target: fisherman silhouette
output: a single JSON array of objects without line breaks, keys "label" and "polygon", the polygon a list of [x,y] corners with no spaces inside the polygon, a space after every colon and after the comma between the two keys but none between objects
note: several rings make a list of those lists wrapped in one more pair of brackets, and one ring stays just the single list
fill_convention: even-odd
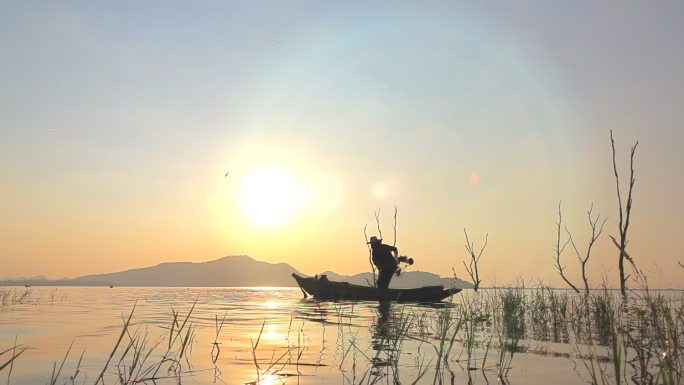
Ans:
[{"label": "fisherman silhouette", "polygon": [[371,236],[369,242],[366,244],[370,244],[372,256],[372,262],[379,270],[377,283],[376,287],[380,289],[387,289],[394,273],[398,268],[398,251],[396,247],[388,245],[382,243],[382,239],[377,238],[376,236]]}]

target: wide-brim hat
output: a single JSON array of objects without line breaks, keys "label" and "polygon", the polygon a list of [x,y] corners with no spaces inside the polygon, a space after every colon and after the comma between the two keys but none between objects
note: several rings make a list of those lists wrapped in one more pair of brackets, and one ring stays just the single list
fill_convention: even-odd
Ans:
[{"label": "wide-brim hat", "polygon": [[383,240],[381,239],[380,239],[375,236],[371,236],[368,242],[366,243],[369,244],[375,243],[379,243]]}]

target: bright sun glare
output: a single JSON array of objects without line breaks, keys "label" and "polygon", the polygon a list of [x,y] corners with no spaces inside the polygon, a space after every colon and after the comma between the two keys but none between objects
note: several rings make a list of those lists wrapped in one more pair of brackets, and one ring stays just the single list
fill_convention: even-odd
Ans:
[{"label": "bright sun glare", "polygon": [[259,225],[276,226],[286,224],[295,213],[301,201],[301,193],[293,177],[285,170],[275,167],[265,167],[254,171],[246,177],[241,192],[241,207],[248,218],[254,223]]}]

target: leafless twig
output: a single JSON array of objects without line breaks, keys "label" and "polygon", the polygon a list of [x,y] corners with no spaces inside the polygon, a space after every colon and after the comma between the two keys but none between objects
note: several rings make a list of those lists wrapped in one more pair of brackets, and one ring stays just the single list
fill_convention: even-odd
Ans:
[{"label": "leafless twig", "polygon": [[463,264],[472,281],[474,286],[474,290],[477,291],[481,282],[480,277],[479,279],[478,264],[481,256],[488,243],[488,234],[486,234],[484,244],[477,255],[474,249],[474,244],[469,239],[466,229],[464,227],[464,232],[466,239],[466,243],[465,247],[470,256],[470,263],[466,264],[464,260]]},{"label": "leafless twig", "polygon": [[393,227],[394,239],[393,246],[396,246],[397,236],[397,216],[398,210],[396,205],[395,204],[394,209]]},{"label": "leafless twig", "polygon": [[[370,263],[373,279],[373,283],[372,287],[376,287],[376,270],[375,266],[372,261],[372,251],[370,245],[368,241],[367,230],[367,225],[365,225],[363,231],[364,229],[364,236],[368,249],[369,253],[368,257],[369,265]],[[370,286],[370,282],[368,282],[369,284]]]},{"label": "leafless twig", "polygon": [[576,293],[580,293],[576,286],[565,276],[564,272],[565,266],[562,265],[560,259],[562,253],[566,247],[572,240],[569,231],[568,234],[569,238],[561,247],[561,228],[562,220],[561,203],[559,203],[558,210],[558,215],[559,219],[557,223],[557,240],[556,245],[554,249],[555,253],[554,258],[555,266],[559,273],[561,277]]},{"label": "leafless twig", "polygon": [[613,166],[616,183],[616,187],[619,207],[619,233],[620,239],[619,244],[612,235],[611,237],[619,251],[619,259],[618,263],[619,269],[621,294],[626,296],[626,282],[628,278],[625,276],[624,265],[624,259],[628,259],[634,266],[634,261],[627,255],[626,248],[628,242],[627,237],[627,233],[630,221],[630,217],[632,205],[632,192],[635,181],[634,176],[634,166],[633,168],[635,150],[638,145],[638,141],[631,147],[630,162],[630,178],[628,194],[626,205],[623,209],[622,197],[621,199],[619,177],[616,164],[615,144],[613,137],[612,130],[610,130],[610,137],[611,141]]},{"label": "leafless twig", "polygon": [[608,218],[604,218],[601,225],[597,228],[597,224],[600,219],[601,215],[597,214],[595,218],[592,219],[593,203],[587,212],[588,221],[592,231],[590,240],[584,257],[581,256],[569,230],[566,228],[569,240],[576,254],[581,266],[582,277],[585,288],[585,294],[589,295],[589,286],[586,271],[586,266],[591,254],[592,248],[595,242],[602,233],[606,222]]},{"label": "leafless twig", "polygon": [[[622,253],[624,254],[624,258],[628,261],[634,270],[637,275],[636,279],[641,278],[642,280],[646,280],[646,277],[642,271],[638,269],[631,255],[625,251]],[[616,238],[611,235],[608,236],[612,239],[614,245],[619,248],[620,246]],[[625,278],[624,277],[625,281],[630,277],[629,273]]]},{"label": "leafless twig", "polygon": [[376,219],[376,224],[378,232],[378,237],[381,239],[383,239],[380,224],[380,209],[376,210],[378,211],[374,211],[375,221]]}]

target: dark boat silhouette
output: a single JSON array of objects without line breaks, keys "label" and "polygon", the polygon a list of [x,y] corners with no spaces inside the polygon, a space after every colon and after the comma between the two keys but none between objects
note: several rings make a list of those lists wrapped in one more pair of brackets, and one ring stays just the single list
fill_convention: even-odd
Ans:
[{"label": "dark boat silhouette", "polygon": [[303,277],[293,273],[292,275],[305,295],[311,295],[313,298],[324,301],[351,300],[359,301],[368,300],[372,300],[406,302],[439,302],[463,290],[459,288],[446,288],[443,286],[427,286],[418,288],[402,289],[379,289],[374,287],[357,285],[346,282],[329,281],[325,275],[318,277]]}]

